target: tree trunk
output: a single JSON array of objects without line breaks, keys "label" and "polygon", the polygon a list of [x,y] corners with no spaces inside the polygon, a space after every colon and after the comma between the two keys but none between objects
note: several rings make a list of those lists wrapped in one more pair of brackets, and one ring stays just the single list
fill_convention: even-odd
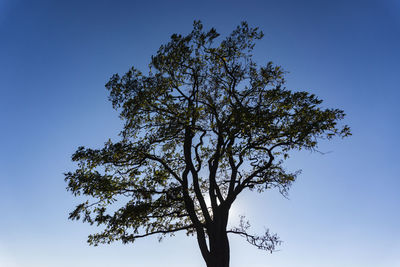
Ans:
[{"label": "tree trunk", "polygon": [[220,216],[215,216],[212,229],[210,229],[209,234],[209,242],[210,250],[209,257],[207,263],[207,267],[229,267],[230,253],[229,243],[228,236],[226,230],[227,223],[228,219],[228,214],[224,212],[226,214],[220,214]]},{"label": "tree trunk", "polygon": [[210,251],[209,258],[207,263],[207,267],[229,267],[230,254],[229,243],[229,242],[226,231],[217,238],[217,240],[210,240]]}]

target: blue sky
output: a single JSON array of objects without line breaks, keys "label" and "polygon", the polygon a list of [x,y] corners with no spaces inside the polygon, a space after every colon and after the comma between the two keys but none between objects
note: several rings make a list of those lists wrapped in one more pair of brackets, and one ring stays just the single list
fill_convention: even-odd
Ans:
[{"label": "blue sky", "polygon": [[89,247],[85,238],[97,229],[84,224],[67,220],[68,213],[77,202],[65,189],[63,172],[74,169],[70,156],[78,146],[100,147],[109,137],[116,138],[122,123],[108,101],[104,85],[112,74],[125,72],[132,65],[145,71],[151,55],[174,33],[189,33],[194,19],[202,20],[206,28],[214,27],[222,34],[228,33],[243,20],[262,29],[266,37],[256,45],[255,58],[260,65],[271,60],[288,71],[287,87],[294,90],[306,90],[321,96],[326,106],[344,109],[347,114],[345,122],[352,127],[352,138],[321,143],[320,150],[327,154],[296,153],[287,163],[287,168],[304,170],[291,190],[288,201],[275,192],[242,195],[231,217],[236,220],[238,214],[244,214],[251,220],[253,232],[262,232],[265,226],[278,234],[284,242],[277,253],[269,254],[255,249],[239,238],[231,238],[232,267],[250,266],[301,267],[359,267],[400,267],[400,237],[399,150],[400,112],[398,107],[400,75],[400,4],[399,0],[327,1],[121,1],[102,0],[90,1],[0,0],[0,207],[2,214],[0,222],[0,267],[129,266],[175,266],[196,267],[204,265],[194,239],[181,234],[158,243],[156,238],[139,240],[133,245],[114,244],[109,246]]}]

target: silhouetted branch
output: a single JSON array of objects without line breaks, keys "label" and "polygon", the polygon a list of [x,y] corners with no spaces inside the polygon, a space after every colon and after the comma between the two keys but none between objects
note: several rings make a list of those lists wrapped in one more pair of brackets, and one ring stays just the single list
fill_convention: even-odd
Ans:
[{"label": "silhouetted branch", "polygon": [[248,234],[247,231],[250,227],[250,225],[249,221],[244,221],[245,216],[241,216],[239,226],[227,231],[227,233],[237,234],[241,236],[246,238],[247,242],[254,246],[255,246],[259,249],[265,250],[271,252],[271,253],[275,251],[276,246],[281,244],[282,243],[276,234],[270,234],[268,229],[267,228],[264,234],[265,235],[260,236]]}]

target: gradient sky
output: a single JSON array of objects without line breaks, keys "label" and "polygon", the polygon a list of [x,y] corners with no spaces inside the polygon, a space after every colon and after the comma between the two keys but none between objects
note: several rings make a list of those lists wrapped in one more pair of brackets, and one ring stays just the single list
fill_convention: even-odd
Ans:
[{"label": "gradient sky", "polygon": [[352,138],[321,143],[320,150],[326,154],[296,153],[287,163],[287,169],[303,169],[287,200],[274,191],[261,194],[246,194],[240,197],[232,213],[233,223],[240,214],[245,214],[252,223],[252,232],[261,232],[267,227],[284,241],[278,252],[270,254],[252,247],[239,237],[231,237],[231,266],[280,267],[400,267],[400,182],[399,145],[400,22],[400,0],[326,1],[133,1],[102,0],[90,1],[0,0],[0,211],[0,267],[81,267],[85,266],[108,267],[205,266],[194,238],[181,234],[158,243],[156,238],[143,239],[126,246],[118,244],[90,247],[86,243],[87,235],[96,231],[95,227],[67,220],[68,214],[77,202],[65,189],[63,173],[74,168],[70,156],[78,146],[100,147],[109,137],[116,138],[122,123],[108,101],[104,85],[112,74],[125,72],[133,65],[145,71],[151,55],[174,33],[189,33],[194,19],[202,20],[206,28],[215,27],[223,36],[244,20],[264,31],[266,37],[256,45],[255,58],[260,65],[271,60],[288,71],[288,89],[310,91],[325,99],[324,106],[344,109],[347,115],[345,122],[352,127]]}]

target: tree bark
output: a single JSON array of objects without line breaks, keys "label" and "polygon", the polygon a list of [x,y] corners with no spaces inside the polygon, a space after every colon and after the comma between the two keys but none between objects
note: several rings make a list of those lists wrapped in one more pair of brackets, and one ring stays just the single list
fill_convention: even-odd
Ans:
[{"label": "tree bark", "polygon": [[211,246],[213,247],[210,252],[209,259],[207,263],[207,267],[229,267],[230,254],[229,247],[229,243],[226,232],[225,234],[224,232],[224,237],[221,237],[220,240],[211,241]]},{"label": "tree bark", "polygon": [[207,267],[229,267],[230,253],[229,241],[226,229],[228,218],[228,213],[224,212],[223,214],[219,214],[214,217],[213,225],[209,231],[209,244],[210,250],[209,257],[207,263]]}]

